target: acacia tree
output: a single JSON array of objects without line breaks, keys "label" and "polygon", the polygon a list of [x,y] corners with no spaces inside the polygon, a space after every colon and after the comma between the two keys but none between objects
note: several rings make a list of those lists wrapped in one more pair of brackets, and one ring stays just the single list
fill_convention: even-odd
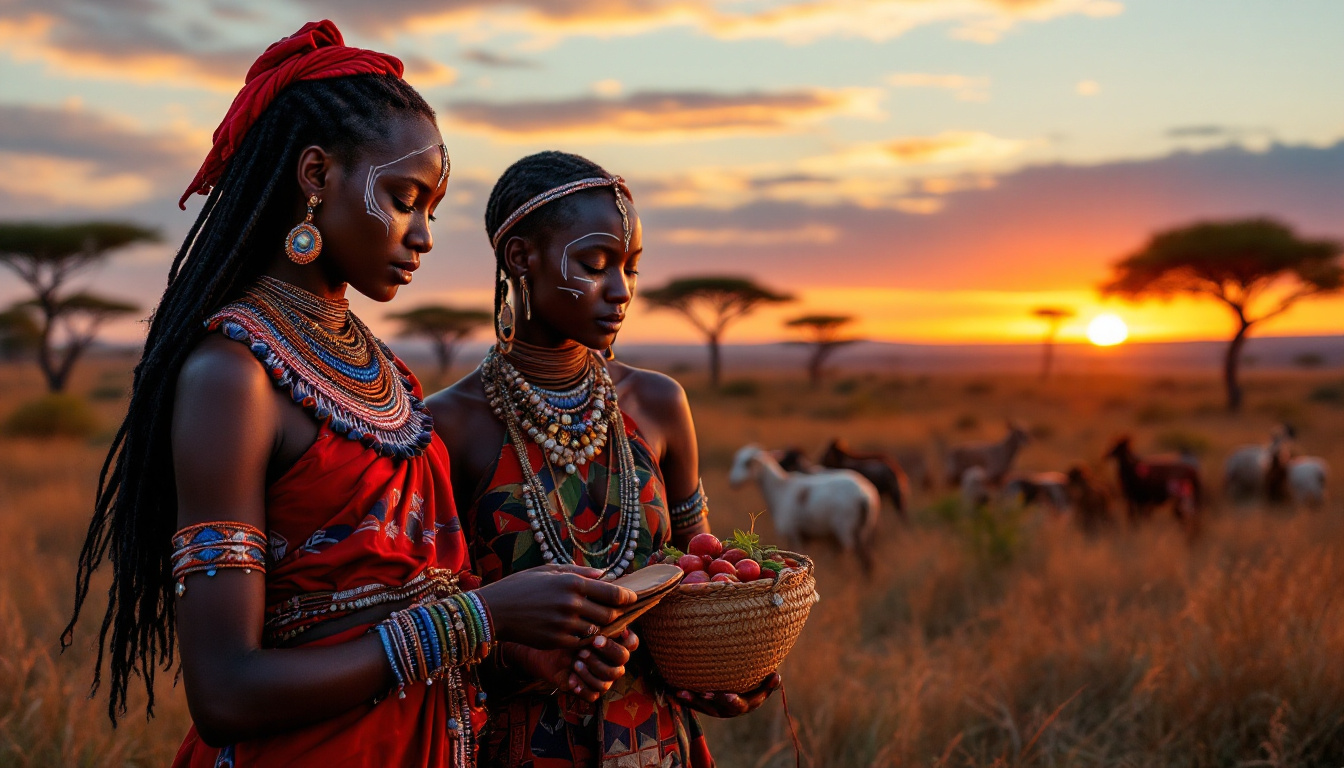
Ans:
[{"label": "acacia tree", "polygon": [[477,309],[463,309],[439,305],[429,305],[390,315],[389,319],[401,321],[400,337],[422,337],[430,342],[436,356],[439,378],[447,375],[456,345],[481,327],[490,324],[493,315],[488,311]]},{"label": "acacia tree", "polygon": [[663,287],[642,292],[641,296],[654,306],[679,312],[706,337],[709,356],[710,384],[717,389],[721,380],[721,360],[720,345],[724,331],[733,322],[749,314],[763,304],[793,301],[792,295],[776,292],[757,284],[749,278],[728,276],[698,276],[673,280]]},{"label": "acacia tree", "polygon": [[113,251],[137,243],[158,241],[157,231],[131,224],[111,222],[87,222],[70,224],[16,223],[0,224],[0,262],[17,273],[32,291],[34,297],[24,304],[37,310],[39,332],[37,359],[51,392],[63,391],[76,360],[87,348],[104,322],[113,316],[136,311],[133,305],[87,293],[66,294],[65,289],[73,276],[104,259]]},{"label": "acacia tree", "polygon": [[826,360],[839,348],[857,342],[858,338],[841,338],[841,331],[845,326],[853,322],[854,317],[846,315],[803,315],[786,321],[785,326],[803,330],[810,338],[806,343],[812,346],[807,365],[807,370],[810,384],[814,389],[820,385]]},{"label": "acacia tree", "polygon": [[1237,329],[1225,352],[1224,379],[1229,411],[1239,411],[1243,398],[1238,379],[1238,368],[1244,344],[1252,327],[1287,311],[1302,299],[1339,290],[1344,283],[1344,267],[1339,260],[1341,246],[1337,241],[1300,239],[1289,227],[1272,219],[1260,218],[1221,222],[1204,222],[1155,234],[1142,250],[1115,263],[1113,279],[1102,287],[1103,294],[1116,294],[1132,299],[1154,296],[1166,299],[1178,293],[1212,297],[1223,303],[1234,315]]},{"label": "acacia tree", "polygon": [[1075,316],[1076,312],[1072,309],[1059,307],[1038,307],[1032,311],[1032,315],[1045,321],[1048,326],[1043,341],[1043,357],[1041,379],[1046,381],[1052,373],[1055,341],[1060,327],[1064,321]]}]

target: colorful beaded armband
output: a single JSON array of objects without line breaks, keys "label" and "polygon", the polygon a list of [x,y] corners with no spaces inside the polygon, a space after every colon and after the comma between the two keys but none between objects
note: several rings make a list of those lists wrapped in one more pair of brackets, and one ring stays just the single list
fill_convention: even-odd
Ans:
[{"label": "colorful beaded armband", "polygon": [[176,582],[176,595],[181,598],[185,593],[185,575],[203,571],[209,576],[214,576],[219,568],[240,568],[249,574],[253,568],[266,573],[267,537],[262,531],[248,524],[228,521],[194,524],[178,531],[173,537],[172,576]]},{"label": "colorful beaded armband", "polygon": [[670,522],[672,530],[684,530],[695,526],[702,522],[708,515],[708,500],[703,488],[702,480],[698,485],[696,491],[688,498],[669,509]]},{"label": "colorful beaded armband", "polygon": [[488,656],[495,635],[485,603],[472,593],[459,592],[443,598],[433,600],[396,612],[375,627],[397,682],[399,697],[405,698],[405,686],[419,682],[432,685],[434,680],[447,678],[459,667],[477,664]]}]

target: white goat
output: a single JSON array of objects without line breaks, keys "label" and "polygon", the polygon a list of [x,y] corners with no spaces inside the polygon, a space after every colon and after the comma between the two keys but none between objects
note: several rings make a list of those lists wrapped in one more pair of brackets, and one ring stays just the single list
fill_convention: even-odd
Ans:
[{"label": "white goat", "polygon": [[737,452],[729,476],[730,486],[737,488],[749,479],[756,482],[772,517],[776,531],[791,546],[796,547],[804,536],[833,537],[844,551],[857,554],[865,574],[871,569],[871,557],[868,550],[868,538],[875,526],[880,508],[880,499],[875,485],[853,470],[822,470],[815,473],[789,473],[784,471],[770,454],[756,445],[746,445]]},{"label": "white goat", "polygon": [[1244,445],[1235,450],[1224,462],[1223,492],[1231,501],[1248,502],[1268,495],[1267,480],[1273,455],[1280,450],[1288,447],[1292,437],[1292,428],[1283,424],[1271,431],[1271,442],[1261,445]]},{"label": "white goat", "polygon": [[1011,469],[1018,452],[1029,440],[1028,433],[1018,425],[1009,422],[1009,432],[1004,438],[996,442],[958,445],[950,448],[946,456],[946,482],[953,487],[959,485],[963,472],[972,467],[980,467],[985,470],[987,482],[997,486]]},{"label": "white goat", "polygon": [[1327,463],[1322,458],[1313,456],[1300,456],[1289,460],[1287,468],[1287,482],[1290,495],[1295,506],[1304,506],[1314,509],[1320,508],[1326,502],[1326,486],[1329,472]]}]

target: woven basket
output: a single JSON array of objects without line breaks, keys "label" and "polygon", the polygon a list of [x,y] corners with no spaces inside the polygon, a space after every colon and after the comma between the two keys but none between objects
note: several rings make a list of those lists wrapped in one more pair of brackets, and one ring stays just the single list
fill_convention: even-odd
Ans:
[{"label": "woven basket", "polygon": [[793,647],[817,597],[812,560],[791,552],[780,552],[801,563],[773,581],[757,581],[742,583],[720,582],[679,586],[639,620],[639,635],[651,653],[662,677],[673,687],[690,690],[740,693],[750,690],[778,668]]}]

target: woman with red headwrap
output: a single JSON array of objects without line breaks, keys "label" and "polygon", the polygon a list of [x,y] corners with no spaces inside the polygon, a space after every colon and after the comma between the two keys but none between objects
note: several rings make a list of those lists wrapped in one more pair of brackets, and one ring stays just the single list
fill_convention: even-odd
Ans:
[{"label": "woman with red headwrap", "polygon": [[[472,764],[485,701],[472,672],[502,640],[567,653],[636,597],[584,568],[556,567],[532,571],[480,588],[466,571],[466,550],[450,488],[448,458],[413,374],[347,309],[346,286],[380,302],[391,300],[432,248],[431,215],[444,195],[450,163],[431,108],[402,78],[402,62],[388,55],[347,47],[333,24],[321,21],[274,45],[257,61],[214,138],[215,144],[187,194],[209,194],[174,262],[136,371],[129,411],[110,451],[80,563],[73,629],[95,568],[108,556],[113,564],[110,600],[98,640],[111,676],[110,717],[124,714],[130,676],[144,678],[152,714],[154,672],[172,668],[176,644],[194,726],[178,752],[177,766],[459,766]],[[581,692],[594,699],[617,677],[629,652],[620,642],[587,643]]]}]

